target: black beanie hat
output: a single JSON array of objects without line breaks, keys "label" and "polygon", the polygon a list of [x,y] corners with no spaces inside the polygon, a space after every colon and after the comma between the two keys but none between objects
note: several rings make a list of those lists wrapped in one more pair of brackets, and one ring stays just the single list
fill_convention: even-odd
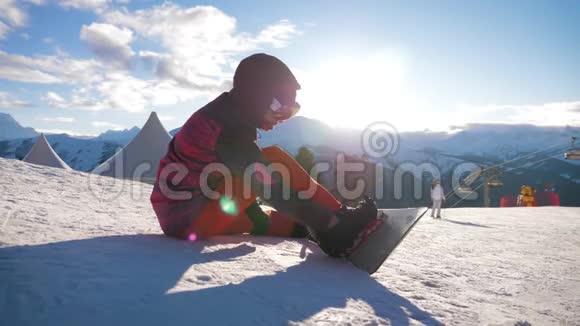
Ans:
[{"label": "black beanie hat", "polygon": [[284,85],[288,88],[293,89],[293,94],[295,97],[295,91],[301,88],[295,77],[288,67],[280,60],[273,56],[261,53],[250,56],[242,60],[236,69],[233,80],[233,88],[231,93],[238,107],[240,116],[239,123],[255,129],[260,126],[265,112],[268,110],[273,98],[279,95],[288,95],[286,94],[274,94],[276,86]]},{"label": "black beanie hat", "polygon": [[233,80],[234,89],[263,88],[267,88],[272,85],[281,83],[294,85],[296,90],[300,90],[300,85],[291,71],[281,60],[273,56],[262,53],[258,53],[250,56],[242,60],[236,69]]}]

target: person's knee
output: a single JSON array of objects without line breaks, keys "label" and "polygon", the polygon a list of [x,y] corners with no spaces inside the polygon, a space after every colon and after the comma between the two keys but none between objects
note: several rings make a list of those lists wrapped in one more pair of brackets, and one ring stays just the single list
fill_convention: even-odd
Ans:
[{"label": "person's knee", "polygon": [[290,156],[285,150],[278,146],[269,146],[262,149],[262,153],[264,157],[268,160],[277,160],[284,157],[288,157]]}]

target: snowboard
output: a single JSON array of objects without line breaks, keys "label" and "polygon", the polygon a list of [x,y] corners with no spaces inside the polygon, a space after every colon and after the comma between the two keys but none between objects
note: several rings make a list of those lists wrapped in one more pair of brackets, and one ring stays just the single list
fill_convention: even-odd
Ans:
[{"label": "snowboard", "polygon": [[417,223],[421,217],[425,215],[428,209],[424,207],[418,208],[396,209],[380,209],[378,213],[379,215],[377,222],[369,231],[364,240],[347,258],[357,267],[371,274],[377,271],[383,263],[402,241],[405,237]]}]

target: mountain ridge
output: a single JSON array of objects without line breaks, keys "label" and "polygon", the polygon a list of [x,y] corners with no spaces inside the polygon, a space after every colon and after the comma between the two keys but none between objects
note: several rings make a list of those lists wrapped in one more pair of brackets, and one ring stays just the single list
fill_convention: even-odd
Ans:
[{"label": "mountain ridge", "polygon": [[[557,127],[542,127],[524,124],[518,125],[473,124],[467,125],[450,133],[425,131],[403,132],[397,135],[398,150],[382,159],[374,159],[365,154],[361,145],[361,131],[352,129],[340,129],[331,127],[320,121],[299,116],[277,126],[273,131],[259,131],[258,142],[260,146],[278,145],[295,155],[299,147],[306,146],[312,149],[317,158],[328,157],[340,152],[355,156],[371,162],[384,164],[385,168],[393,170],[407,163],[418,166],[423,163],[433,164],[445,178],[450,178],[453,170],[464,164],[487,167],[500,164],[504,173],[502,177],[505,184],[503,189],[492,193],[492,202],[497,204],[501,195],[518,192],[520,184],[530,184],[539,187],[543,184],[551,184],[566,190],[563,194],[563,202],[580,206],[580,200],[572,195],[580,192],[580,161],[567,161],[563,159],[563,152],[569,145],[569,137],[580,134],[580,128],[567,126]],[[130,133],[139,131],[138,126],[120,131],[109,131],[90,139],[82,139],[65,135],[48,135],[47,139],[66,163],[76,170],[88,171],[106,160],[130,141]],[[33,144],[32,139],[19,139],[0,142],[0,156],[10,158],[22,159]],[[417,203],[410,201],[407,205],[421,204],[426,206],[426,202]],[[180,128],[169,131],[173,136]],[[451,185],[446,185],[449,190]]]},{"label": "mountain ridge", "polygon": [[32,128],[28,127],[24,127],[17,122],[10,114],[0,112],[0,141],[5,140],[15,139],[22,138],[27,138],[36,136],[39,134]]}]

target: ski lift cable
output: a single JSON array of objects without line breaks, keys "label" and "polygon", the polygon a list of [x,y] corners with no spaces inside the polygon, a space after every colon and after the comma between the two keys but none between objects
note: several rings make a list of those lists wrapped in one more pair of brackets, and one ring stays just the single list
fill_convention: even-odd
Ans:
[{"label": "ski lift cable", "polygon": [[[537,164],[541,162],[545,161],[549,159],[555,158],[561,155],[561,153],[558,153],[558,154],[539,160],[530,164],[531,165]],[[463,198],[462,198],[456,202],[451,206],[448,208],[453,208],[458,204],[467,198],[465,197]],[[485,185],[485,181],[484,183],[482,183],[472,190],[473,192],[478,190],[480,188]],[[508,170],[504,172],[508,172],[524,167],[522,164],[521,166],[512,168]],[[502,174],[503,172],[501,173],[497,173],[490,178],[494,178]]]},{"label": "ski lift cable", "polygon": [[495,165],[487,167],[482,169],[482,173],[483,172],[487,170],[490,169],[510,163],[539,153],[550,150],[555,147],[559,147],[563,146],[568,147],[571,145],[567,144],[565,145],[561,144],[554,144],[550,146],[541,150],[535,151],[524,155]]},{"label": "ski lift cable", "polygon": [[[531,163],[528,165],[534,165],[540,163],[549,159],[555,158],[561,156],[562,153],[558,153],[558,154],[553,155],[543,159]],[[509,172],[514,170],[517,169],[524,167],[524,165],[521,166],[512,168],[505,171],[505,172]]]},{"label": "ski lift cable", "polygon": [[[547,160],[550,159],[555,158],[561,155],[561,153],[554,155],[537,161],[529,164],[530,165],[534,165]],[[504,171],[507,172],[508,172],[524,167],[524,165],[520,165],[522,166],[512,168],[508,170]],[[474,189],[472,190],[475,191],[477,190],[486,184],[484,183],[482,183]],[[464,200],[466,198],[463,198],[458,201],[452,206],[449,208],[451,208],[455,207],[458,203]],[[502,174],[503,172],[491,176],[492,179]]]},{"label": "ski lift cable", "polygon": [[[526,157],[546,151],[548,151],[555,147],[564,146],[566,147],[571,146],[569,142],[565,143],[567,144],[562,143],[558,143],[554,144],[542,149],[529,153],[501,163],[485,168],[482,172],[486,169],[495,167],[503,165]],[[442,151],[440,153],[447,156],[452,156],[457,155],[448,152]],[[411,146],[406,146],[408,147],[412,150],[418,152],[422,151],[421,149],[415,148]],[[574,138],[576,137],[571,137]]]},{"label": "ski lift cable", "polygon": [[[560,143],[561,144],[554,144],[546,148],[529,153],[501,163],[491,166],[482,169],[480,173],[482,173],[493,168],[497,167],[513,162],[517,161],[530,156],[533,155],[538,154],[545,151],[551,150],[555,147],[563,146],[567,147],[571,146],[568,144],[564,145]],[[446,196],[450,195],[452,193],[456,192],[460,187],[461,186],[457,186],[446,194]],[[555,156],[551,156],[547,158],[546,157],[547,160]],[[511,169],[506,171],[511,171]],[[557,155],[561,155],[561,152],[560,154]]]},{"label": "ski lift cable", "polygon": [[[490,169],[514,162],[533,155],[543,152],[551,150],[556,147],[562,147],[562,146],[566,147],[570,146],[569,143],[565,144],[561,143],[557,143],[549,146],[546,148],[541,149],[521,156],[499,163],[498,164],[483,168],[482,169],[480,173],[482,173]],[[457,187],[448,192],[446,196],[454,192],[461,187],[457,185]]]}]

